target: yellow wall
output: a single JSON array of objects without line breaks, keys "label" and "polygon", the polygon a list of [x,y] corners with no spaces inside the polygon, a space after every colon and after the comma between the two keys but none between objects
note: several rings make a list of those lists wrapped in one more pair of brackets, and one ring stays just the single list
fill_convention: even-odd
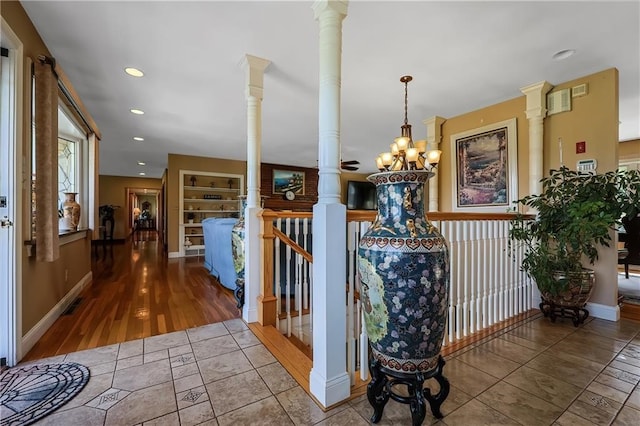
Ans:
[{"label": "yellow wall", "polygon": [[[119,206],[114,212],[115,225],[113,239],[124,239],[130,234],[129,219],[127,208],[127,189],[161,189],[162,185],[161,179],[128,177],[117,176],[101,175],[99,181],[99,205],[110,205]],[[155,197],[153,203],[155,206]]]},{"label": "yellow wall", "polygon": [[[583,159],[596,159],[598,163],[597,171],[601,173],[618,168],[619,130],[618,99],[618,73],[616,69],[610,69],[558,85],[554,90],[572,87],[584,83],[588,83],[588,95],[572,99],[572,111],[555,114],[545,119],[544,148],[544,165],[545,171],[551,168],[558,168],[560,164],[560,152],[558,138],[563,139],[563,163],[568,167],[575,170],[577,161]],[[613,246],[599,250],[599,259],[593,267],[596,273],[596,283],[590,302],[613,306],[617,305],[617,251]],[[575,144],[580,141],[586,141],[586,153],[576,154]]]},{"label": "yellow wall", "polygon": [[[584,83],[588,83],[588,94],[582,97],[572,98],[572,110],[551,115],[544,119],[543,166],[544,174],[548,175],[549,169],[560,167],[560,153],[559,138],[563,139],[563,164],[575,170],[577,161],[584,159],[596,159],[598,163],[598,173],[616,169],[618,165],[618,149],[624,147],[624,156],[629,151],[640,153],[637,142],[618,143],[618,73],[616,69],[608,69],[600,72],[556,85],[552,91],[568,88]],[[517,123],[518,153],[517,173],[518,177],[518,193],[512,199],[521,198],[529,194],[529,125],[525,115],[526,99],[524,95],[517,98],[449,119],[443,124],[441,149],[443,153],[441,162],[438,167],[439,179],[440,207],[441,211],[452,211],[455,179],[452,167],[451,135],[516,117]],[[617,289],[615,279],[615,270],[617,266],[617,253],[613,247],[601,249],[598,261],[593,267],[596,272],[597,283],[590,301],[609,306],[615,306],[617,302]],[[576,154],[576,142],[586,141],[586,153]]]},{"label": "yellow wall", "polygon": [[[563,144],[563,163],[568,167],[575,170],[577,160],[596,159],[598,163],[598,173],[616,169],[618,164],[618,127],[618,72],[614,69],[609,69],[604,71],[554,86],[553,91],[568,88],[584,83],[588,83],[588,95],[572,99],[572,110],[552,115],[546,118],[544,124],[544,168],[545,172],[552,168],[557,169],[560,165],[560,154],[558,138],[562,138]],[[576,154],[576,142],[586,141],[586,153]]]},{"label": "yellow wall", "polygon": [[525,193],[528,189],[527,179],[529,172],[528,152],[529,146],[528,139],[528,122],[525,114],[526,100],[524,96],[451,118],[446,119],[442,126],[442,140],[440,146],[442,153],[441,159],[438,166],[439,204],[440,211],[453,211],[455,192],[455,174],[452,164],[452,149],[451,136],[463,132],[513,118],[516,118],[517,134],[517,146],[518,162],[517,169],[519,194]]}]

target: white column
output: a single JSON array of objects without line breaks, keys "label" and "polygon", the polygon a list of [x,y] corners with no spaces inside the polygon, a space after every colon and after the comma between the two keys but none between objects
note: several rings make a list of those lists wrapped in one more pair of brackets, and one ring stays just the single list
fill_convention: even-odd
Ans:
[{"label": "white column", "polygon": [[261,130],[261,104],[263,97],[263,82],[264,72],[270,63],[270,61],[250,55],[245,55],[242,65],[246,72],[247,122],[247,205],[244,213],[245,217],[245,278],[243,318],[246,322],[254,322],[258,321],[257,300],[260,293],[260,229],[261,225],[258,215],[261,210],[260,199]]},{"label": "white column", "polygon": [[[426,127],[426,131],[427,151],[441,149],[440,147],[442,136],[441,126],[446,120],[444,117],[434,116],[424,120],[423,123]],[[439,207],[438,170],[434,170],[436,174],[429,180],[428,193],[428,211],[438,211]]]},{"label": "white column", "polygon": [[521,92],[526,95],[526,115],[529,122],[529,194],[540,194],[543,186],[539,183],[543,176],[543,139],[544,131],[543,120],[547,113],[546,104],[546,94],[550,91],[553,86],[545,80],[537,83],[521,88]]},{"label": "white column", "polygon": [[350,381],[346,368],[346,206],[340,203],[340,100],[342,21],[347,15],[347,1],[318,0],[313,5],[314,14],[319,23],[319,171],[318,202],[313,209],[313,254],[314,258],[313,277],[313,365],[310,375],[310,392],[323,406],[328,407],[350,397]]}]

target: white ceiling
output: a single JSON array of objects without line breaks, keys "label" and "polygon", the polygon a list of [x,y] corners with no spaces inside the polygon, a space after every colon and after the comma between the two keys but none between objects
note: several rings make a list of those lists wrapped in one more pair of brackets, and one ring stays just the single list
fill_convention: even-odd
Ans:
[{"label": "white ceiling", "polygon": [[[246,53],[272,61],[265,74],[262,125],[262,161],[308,167],[316,167],[318,131],[318,26],[309,1],[170,1],[21,1],[55,59],[61,65],[103,134],[100,150],[100,174],[134,176],[145,170],[148,177],[160,177],[167,165],[168,152],[242,160],[246,158],[246,119],[245,74],[240,64]],[[558,84],[615,66],[620,72],[620,140],[640,138],[640,5],[638,1],[564,2],[511,2],[351,1],[343,29],[341,140],[343,160],[360,159],[362,172],[375,172],[374,158],[398,136],[404,116],[404,89],[398,78],[408,73],[415,78],[409,85],[409,117],[415,140],[426,137],[422,120],[435,115],[451,117],[522,95],[519,88],[543,80]],[[563,61],[552,60],[553,53],[565,49],[576,49],[575,55]],[[146,75],[140,80],[126,75],[122,69],[129,66],[140,68]],[[145,110],[143,117],[130,114],[131,107]],[[146,138],[143,142],[133,142],[134,135]],[[145,161],[147,166],[137,166],[136,161]]]}]

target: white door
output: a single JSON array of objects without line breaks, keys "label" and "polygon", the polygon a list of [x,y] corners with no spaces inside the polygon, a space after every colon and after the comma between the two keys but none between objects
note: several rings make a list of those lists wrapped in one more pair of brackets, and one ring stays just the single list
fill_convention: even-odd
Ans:
[{"label": "white door", "polygon": [[17,91],[21,80],[20,76],[22,59],[22,51],[19,42],[3,20],[2,25],[2,51],[0,57],[0,266],[0,359],[3,365],[13,366],[18,360],[20,339],[19,332],[18,299],[17,295],[19,290],[17,267],[20,256],[14,223],[18,216],[17,171],[16,154],[19,129],[17,118],[19,113]]}]

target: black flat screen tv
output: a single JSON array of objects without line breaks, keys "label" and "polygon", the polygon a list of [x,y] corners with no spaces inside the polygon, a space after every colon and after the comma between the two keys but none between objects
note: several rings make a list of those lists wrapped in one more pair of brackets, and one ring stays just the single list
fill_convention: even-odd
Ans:
[{"label": "black flat screen tv", "polygon": [[377,205],[376,188],[374,184],[370,182],[356,181],[348,181],[347,194],[347,209],[352,210],[377,210]]}]

